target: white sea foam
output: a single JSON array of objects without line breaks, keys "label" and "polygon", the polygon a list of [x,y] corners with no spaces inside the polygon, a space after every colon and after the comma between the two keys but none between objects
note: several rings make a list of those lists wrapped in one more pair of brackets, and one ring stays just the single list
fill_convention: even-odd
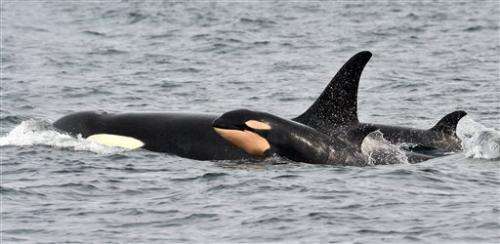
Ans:
[{"label": "white sea foam", "polygon": [[460,120],[457,126],[457,135],[461,140],[464,154],[468,157],[475,158],[492,159],[496,159],[500,158],[500,131],[492,128],[489,128],[475,121],[470,117],[470,116],[466,116]]},{"label": "white sea foam", "polygon": [[377,130],[371,133],[365,137],[361,146],[361,150],[364,154],[368,156],[369,160],[369,164],[373,165],[380,164],[387,164],[408,163],[408,159],[406,155],[402,149],[398,146],[391,143],[384,138],[382,132]]},{"label": "white sea foam", "polygon": [[22,122],[6,135],[7,136],[0,137],[0,146],[22,146],[43,145],[61,148],[68,148],[79,151],[90,151],[105,154],[116,153],[126,151],[126,149],[106,146],[85,139],[81,137],[73,137],[69,135],[57,132],[48,122],[30,119]]}]

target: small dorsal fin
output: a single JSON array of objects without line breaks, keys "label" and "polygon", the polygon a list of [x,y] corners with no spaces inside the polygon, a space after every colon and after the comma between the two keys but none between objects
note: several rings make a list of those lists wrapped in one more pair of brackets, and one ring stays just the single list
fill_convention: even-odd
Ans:
[{"label": "small dorsal fin", "polygon": [[379,130],[379,128],[375,126],[367,125],[362,125],[357,127],[356,127],[349,130],[346,135],[347,139],[351,144],[352,145],[356,146],[359,148],[363,142],[364,138],[369,134],[375,131]]},{"label": "small dorsal fin", "polygon": [[357,97],[359,80],[363,70],[372,55],[369,51],[364,51],[358,53],[349,59],[342,67],[333,78],[316,101],[301,115],[293,120],[305,124],[322,131],[328,130],[337,125],[346,125],[358,123],[357,110]]},{"label": "small dorsal fin", "polygon": [[456,128],[459,121],[459,120],[467,114],[465,111],[459,110],[448,114],[443,117],[435,126],[430,129],[432,130],[439,131],[451,134],[455,133]]}]

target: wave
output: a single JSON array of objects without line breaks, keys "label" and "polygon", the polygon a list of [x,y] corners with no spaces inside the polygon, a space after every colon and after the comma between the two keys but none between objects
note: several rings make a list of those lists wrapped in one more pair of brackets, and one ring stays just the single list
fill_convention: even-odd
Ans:
[{"label": "wave", "polygon": [[475,121],[468,116],[466,116],[460,120],[457,126],[456,134],[460,138],[463,150],[466,157],[474,158],[489,159],[500,159],[500,131],[492,128],[489,128]]},{"label": "wave", "polygon": [[123,148],[111,147],[96,143],[81,137],[82,136],[75,137],[56,131],[49,122],[40,120],[28,119],[30,120],[23,121],[5,136],[0,137],[0,147],[9,146],[26,146],[41,145],[62,148],[68,148],[77,151],[89,151],[102,154],[113,154],[122,152],[128,150]]}]

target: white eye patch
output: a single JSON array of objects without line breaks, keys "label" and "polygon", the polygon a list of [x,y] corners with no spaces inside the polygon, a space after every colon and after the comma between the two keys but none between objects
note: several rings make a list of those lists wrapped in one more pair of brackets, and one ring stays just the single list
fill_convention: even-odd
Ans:
[{"label": "white eye patch", "polygon": [[87,139],[96,143],[108,146],[125,148],[128,149],[137,149],[145,145],[142,141],[139,140],[132,137],[118,135],[106,134],[96,134],[88,137]]}]

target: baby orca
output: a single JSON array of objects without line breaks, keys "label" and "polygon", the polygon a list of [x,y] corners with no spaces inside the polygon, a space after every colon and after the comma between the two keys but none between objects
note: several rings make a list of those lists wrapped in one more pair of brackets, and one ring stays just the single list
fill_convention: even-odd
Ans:
[{"label": "baby orca", "polygon": [[234,145],[242,149],[248,153],[257,157],[266,157],[276,154],[294,161],[315,164],[351,165],[356,166],[365,166],[368,162],[368,157],[361,152],[361,145],[365,136],[378,129],[377,128],[368,126],[351,131],[344,139],[324,134],[308,126],[267,113],[243,109],[226,112],[213,122],[213,128],[219,135]]}]

